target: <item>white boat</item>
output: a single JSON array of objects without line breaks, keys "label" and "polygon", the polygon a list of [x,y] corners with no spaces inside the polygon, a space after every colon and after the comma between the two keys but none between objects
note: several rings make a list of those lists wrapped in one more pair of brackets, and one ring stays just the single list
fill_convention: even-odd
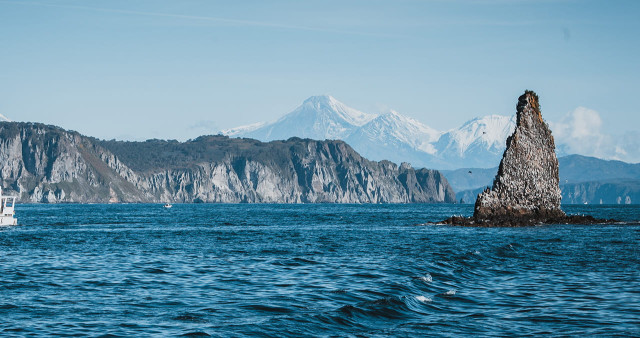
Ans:
[{"label": "white boat", "polygon": [[17,220],[18,219],[14,218],[15,210],[14,208],[15,204],[16,196],[6,196],[2,195],[2,190],[0,186],[0,226],[11,225],[17,225]]},{"label": "white boat", "polygon": [[168,209],[169,208],[173,207],[172,206],[170,203],[166,203],[163,207]]}]

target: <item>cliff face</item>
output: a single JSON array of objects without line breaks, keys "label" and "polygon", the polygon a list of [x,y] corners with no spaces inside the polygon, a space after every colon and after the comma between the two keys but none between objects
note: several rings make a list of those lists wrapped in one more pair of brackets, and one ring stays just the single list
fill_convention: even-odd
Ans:
[{"label": "cliff face", "polygon": [[617,179],[619,180],[599,181],[573,183],[569,183],[562,185],[563,203],[572,204],[631,204],[640,201],[640,180],[631,180]]},{"label": "cliff face", "polygon": [[[56,127],[35,124],[2,122],[0,126],[0,178],[7,194],[18,194],[20,202],[105,202],[117,200],[118,195],[127,195],[130,201],[142,201],[142,196],[136,188],[109,165],[120,165],[110,153],[76,132],[69,132]],[[122,168],[122,172],[126,172],[126,168]]]},{"label": "cliff face", "polygon": [[507,140],[507,146],[494,181],[492,189],[487,189],[479,195],[475,205],[474,216],[475,220],[493,220],[503,218],[519,218],[536,220],[542,220],[566,217],[560,208],[561,194],[559,186],[559,172],[553,137],[547,125],[542,118],[537,95],[531,91],[527,91],[518,99],[517,110],[517,125],[515,131]]},{"label": "cliff face", "polygon": [[0,122],[0,178],[7,193],[18,194],[21,202],[97,202],[184,202],[311,203],[316,202],[339,203],[370,203],[455,202],[455,194],[444,177],[438,171],[422,169],[417,171],[407,165],[398,166],[390,162],[374,162],[364,159],[343,142],[294,139],[264,143],[248,139],[231,139],[221,136],[207,136],[185,142],[152,140],[145,142],[101,141],[55,127],[39,124]]}]

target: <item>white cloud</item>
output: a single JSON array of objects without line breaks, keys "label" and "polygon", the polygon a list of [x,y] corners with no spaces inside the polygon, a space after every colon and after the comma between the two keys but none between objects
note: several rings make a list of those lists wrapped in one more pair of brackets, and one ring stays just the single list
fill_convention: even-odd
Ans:
[{"label": "white cloud", "polygon": [[219,126],[218,125],[215,121],[209,120],[200,120],[188,126],[187,130],[190,131],[194,131],[202,133],[209,135],[215,133],[219,130]]},{"label": "white cloud", "polygon": [[640,150],[637,149],[640,145],[640,132],[629,132],[620,137],[614,137],[602,131],[603,120],[597,111],[583,107],[578,107],[573,111],[564,116],[560,121],[555,123],[551,122],[549,123],[554,135],[559,152],[566,154],[577,154],[596,157],[606,159],[612,159],[635,163],[640,161]]},{"label": "white cloud", "polygon": [[626,158],[628,158],[628,162],[636,163],[640,162],[640,131],[629,131],[624,134],[621,139],[620,147],[624,153]]}]

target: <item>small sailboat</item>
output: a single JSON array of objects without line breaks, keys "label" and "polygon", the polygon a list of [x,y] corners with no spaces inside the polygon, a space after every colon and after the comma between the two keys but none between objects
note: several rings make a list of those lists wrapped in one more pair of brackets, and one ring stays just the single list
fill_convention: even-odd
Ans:
[{"label": "small sailboat", "polygon": [[15,204],[16,196],[6,196],[2,195],[2,190],[0,186],[0,226],[9,225],[17,225],[17,220],[14,216],[15,212]]},{"label": "small sailboat", "polygon": [[168,203],[167,203],[165,204],[164,204],[163,208],[167,209],[172,208],[172,204]]}]

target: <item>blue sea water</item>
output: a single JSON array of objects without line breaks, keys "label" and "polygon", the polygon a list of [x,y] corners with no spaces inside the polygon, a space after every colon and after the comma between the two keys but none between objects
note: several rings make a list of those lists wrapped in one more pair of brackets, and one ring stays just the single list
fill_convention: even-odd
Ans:
[{"label": "blue sea water", "polygon": [[[151,204],[122,205],[18,205],[16,215],[21,226],[0,228],[0,336],[38,336],[61,335],[126,337],[137,336],[272,336],[276,337],[359,336],[430,336],[617,335],[640,336],[640,225],[553,225],[519,228],[471,228],[418,224],[441,220],[454,214],[471,215],[472,205],[228,205],[206,204],[175,205],[170,210]],[[640,206],[564,206],[566,212],[632,221],[640,218]]]}]

